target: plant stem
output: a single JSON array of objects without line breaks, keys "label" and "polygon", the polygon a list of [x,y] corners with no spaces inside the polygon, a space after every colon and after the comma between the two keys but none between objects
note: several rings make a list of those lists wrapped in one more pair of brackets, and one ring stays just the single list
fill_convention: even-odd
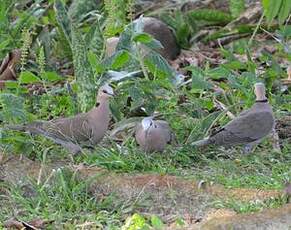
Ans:
[{"label": "plant stem", "polygon": [[145,66],[141,55],[140,47],[139,47],[137,43],[137,52],[138,60],[140,64],[142,71],[147,80],[149,80],[149,77]]},{"label": "plant stem", "polygon": [[260,26],[265,15],[265,12],[262,12],[264,13],[260,16],[262,17],[260,18],[258,23],[251,37],[248,42],[249,47],[251,45],[254,38],[257,33],[258,30]]}]

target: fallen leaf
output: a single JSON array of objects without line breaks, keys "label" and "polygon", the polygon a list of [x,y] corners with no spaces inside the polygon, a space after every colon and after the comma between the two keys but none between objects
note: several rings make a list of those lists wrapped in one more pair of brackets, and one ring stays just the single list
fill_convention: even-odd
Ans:
[{"label": "fallen leaf", "polygon": [[17,229],[23,229],[24,227],[24,226],[21,222],[14,218],[12,218],[4,222],[4,224],[3,224],[5,228],[12,229],[12,228]]},{"label": "fallen leaf", "polygon": [[29,230],[33,230],[44,229],[46,224],[47,224],[53,221],[50,221],[39,219],[32,220],[28,222],[22,221],[17,219],[17,218],[14,217],[4,222],[4,227],[10,229],[17,229],[24,230],[22,229]]},{"label": "fallen leaf", "polygon": [[36,220],[29,221],[28,224],[38,229],[42,229],[44,228],[46,224],[50,223],[51,221],[44,220],[40,219],[34,219]]}]

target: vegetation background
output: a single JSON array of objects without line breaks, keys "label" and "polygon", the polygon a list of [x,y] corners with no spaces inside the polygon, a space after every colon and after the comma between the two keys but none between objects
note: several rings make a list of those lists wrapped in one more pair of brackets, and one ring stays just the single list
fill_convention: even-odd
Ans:
[{"label": "vegetation background", "polygon": [[[291,97],[290,93],[291,73],[287,71],[291,58],[290,38],[291,34],[290,18],[291,2],[287,0],[246,1],[242,0],[201,1],[193,2],[189,1],[79,0],[30,0],[16,1],[0,0],[0,57],[3,61],[0,70],[0,108],[1,135],[0,170],[0,228],[11,224],[30,225],[52,229],[148,229],[181,228],[201,223],[206,219],[206,210],[226,210],[236,214],[254,212],[285,205],[288,199],[279,192],[291,178],[291,153],[290,135]],[[97,87],[108,81],[114,86],[117,96],[111,101],[112,119],[109,133],[101,145],[92,150],[84,149],[84,154],[73,157],[61,147],[42,137],[35,137],[5,129],[8,124],[26,123],[38,119],[48,120],[58,117],[64,117],[87,111],[93,106]],[[208,135],[214,129],[222,126],[242,110],[250,107],[254,101],[253,84],[259,81],[264,82],[277,120],[277,129],[280,139],[281,152],[275,151],[269,139],[264,140],[251,155],[242,155],[239,147],[226,150],[218,148],[196,149],[189,144]],[[145,116],[151,115],[154,111],[169,122],[178,139],[179,147],[170,146],[163,154],[144,154],[137,146],[132,135],[134,125]],[[158,41],[139,30],[133,20],[142,14],[157,17],[173,28],[182,53],[175,61],[168,61],[156,52]],[[161,203],[153,206],[155,198],[148,196],[158,191],[143,189],[133,192],[131,183],[127,191],[123,189],[126,184],[137,179],[134,175],[139,175],[145,181],[154,174],[171,181],[175,178],[172,187],[161,188]],[[189,181],[197,185],[197,192],[202,187],[215,185],[211,197],[202,198],[198,205],[192,200],[194,195],[188,185]],[[116,35],[122,38],[115,53],[109,57],[105,56],[106,39]],[[91,188],[98,178],[111,184],[110,190]],[[139,49],[134,49],[138,43],[151,49],[151,55],[143,57]],[[96,172],[87,177],[83,169],[100,169],[96,180]],[[248,199],[240,198],[246,194],[257,194]],[[232,190],[238,196],[228,197]],[[218,196],[219,190],[228,195]],[[189,209],[196,206],[192,215]],[[9,80],[4,78],[8,72]],[[21,56],[16,57],[20,49]]]}]

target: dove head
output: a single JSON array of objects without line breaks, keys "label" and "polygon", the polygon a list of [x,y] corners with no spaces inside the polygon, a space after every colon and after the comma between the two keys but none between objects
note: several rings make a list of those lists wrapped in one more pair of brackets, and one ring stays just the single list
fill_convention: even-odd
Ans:
[{"label": "dove head", "polygon": [[256,83],[254,86],[254,92],[256,96],[256,100],[259,101],[266,100],[267,98],[266,99],[265,85],[262,83]]},{"label": "dove head", "polygon": [[141,123],[142,125],[143,130],[147,130],[152,126],[154,121],[153,121],[152,117],[147,117],[143,119]]},{"label": "dove head", "polygon": [[119,37],[111,37],[113,38],[108,38],[106,41],[106,50],[105,52],[108,57],[112,56],[113,55],[115,51],[119,41]]},{"label": "dove head", "polygon": [[103,100],[105,99],[109,99],[109,98],[114,96],[114,92],[112,88],[113,87],[111,87],[107,84],[104,85],[100,87],[98,92],[97,101]]}]

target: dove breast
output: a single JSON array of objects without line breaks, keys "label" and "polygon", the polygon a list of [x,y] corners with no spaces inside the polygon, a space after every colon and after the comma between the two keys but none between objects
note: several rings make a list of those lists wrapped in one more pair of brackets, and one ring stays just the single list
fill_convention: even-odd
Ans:
[{"label": "dove breast", "polygon": [[158,120],[153,122],[153,124],[149,129],[145,130],[143,129],[141,124],[136,125],[136,130],[135,137],[137,142],[140,146],[143,151],[148,152],[162,152],[171,141],[172,135],[171,129],[166,121],[165,121]]}]

